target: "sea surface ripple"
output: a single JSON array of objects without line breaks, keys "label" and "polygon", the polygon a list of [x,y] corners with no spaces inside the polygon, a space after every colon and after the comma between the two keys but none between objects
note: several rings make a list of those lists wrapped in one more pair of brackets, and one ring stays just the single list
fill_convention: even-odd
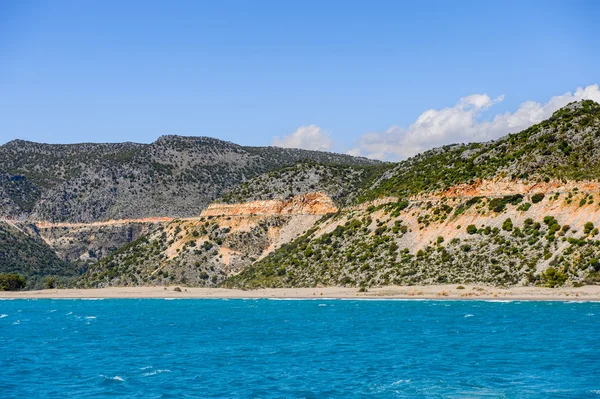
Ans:
[{"label": "sea surface ripple", "polygon": [[600,303],[452,301],[266,300],[241,299],[223,300],[206,299],[170,301],[157,299],[53,300],[0,300],[0,397],[5,398],[416,398],[600,398]]}]

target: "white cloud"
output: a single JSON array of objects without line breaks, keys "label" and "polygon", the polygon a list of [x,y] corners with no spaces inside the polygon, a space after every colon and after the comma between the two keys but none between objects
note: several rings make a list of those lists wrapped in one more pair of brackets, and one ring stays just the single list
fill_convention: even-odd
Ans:
[{"label": "white cloud", "polygon": [[345,153],[348,155],[355,156],[359,156],[361,155],[361,151],[360,148],[354,148],[349,150]]},{"label": "white cloud", "polygon": [[313,125],[299,127],[296,131],[288,135],[281,137],[274,137],[273,141],[273,145],[278,147],[293,148],[298,148],[312,150],[320,150],[322,151],[331,149],[332,141],[328,133],[323,131],[319,126]]},{"label": "white cloud", "polygon": [[461,98],[455,106],[439,110],[431,109],[424,112],[407,128],[393,126],[382,132],[373,132],[364,134],[360,139],[358,147],[348,151],[354,155],[362,155],[377,159],[399,159],[409,157],[425,150],[447,144],[455,143],[492,140],[507,134],[520,131],[551,116],[553,112],[571,102],[586,99],[591,99],[600,103],[600,86],[596,84],[584,88],[580,87],[573,93],[567,93],[553,97],[544,104],[532,101],[525,102],[513,113],[496,114],[492,120],[480,121],[483,111],[487,110],[497,103],[503,101],[503,95],[493,100],[487,94],[476,94]]}]

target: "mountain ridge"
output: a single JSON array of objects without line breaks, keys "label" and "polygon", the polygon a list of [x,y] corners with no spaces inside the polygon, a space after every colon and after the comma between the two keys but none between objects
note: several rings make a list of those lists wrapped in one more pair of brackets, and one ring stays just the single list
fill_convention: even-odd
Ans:
[{"label": "mountain ridge", "polygon": [[15,140],[0,147],[0,192],[1,216],[41,221],[91,222],[101,220],[135,218],[150,216],[166,216],[179,217],[197,215],[223,192],[258,174],[306,160],[349,165],[377,165],[377,161],[340,154],[272,147],[244,147],[214,138],[167,135],[160,137],[151,144],[125,143],[44,144]]},{"label": "mountain ridge", "polygon": [[[116,153],[104,145],[84,162],[72,153],[74,147],[57,147],[63,158],[41,151],[41,169],[54,164],[52,173],[39,177],[30,153],[16,151],[10,164],[0,146],[0,166],[21,162],[31,174],[22,178],[11,169],[0,169],[0,200],[5,218],[14,218],[9,206],[31,210],[21,220],[35,227],[31,231],[57,252],[62,261],[77,265],[83,272],[76,286],[185,284],[242,288],[333,285],[360,286],[432,284],[543,285],[552,286],[600,283],[600,241],[597,237],[600,220],[600,105],[589,100],[568,104],[549,119],[524,130],[486,143],[456,144],[433,149],[397,163],[383,163],[337,154],[268,147],[245,147],[208,138],[167,136],[147,145],[125,144]],[[272,212],[286,202],[314,196],[327,205],[304,213],[294,206],[291,214]],[[79,191],[82,179],[94,189]],[[69,178],[70,188],[54,181]],[[164,208],[157,208],[155,195],[159,195]],[[101,169],[109,163],[109,174]]]}]

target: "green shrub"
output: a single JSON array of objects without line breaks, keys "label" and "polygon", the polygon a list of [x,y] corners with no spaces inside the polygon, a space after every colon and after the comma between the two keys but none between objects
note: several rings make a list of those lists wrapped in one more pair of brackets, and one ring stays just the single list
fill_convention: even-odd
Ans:
[{"label": "green shrub", "polygon": [[532,203],[538,203],[544,199],[545,195],[542,193],[536,193],[532,195],[531,198]]},{"label": "green shrub", "polygon": [[588,222],[585,223],[584,228],[584,234],[588,235],[594,229],[594,225],[593,223],[588,221]]},{"label": "green shrub", "polygon": [[48,276],[45,280],[45,288],[48,289],[52,289],[56,288],[56,282],[57,284],[56,277],[52,276]]},{"label": "green shrub", "polygon": [[531,203],[527,202],[523,203],[517,208],[517,210],[522,211],[528,211],[532,205]]},{"label": "green shrub", "polygon": [[503,230],[508,231],[512,231],[513,227],[512,219],[508,218],[503,222],[502,228]]},{"label": "green shrub", "polygon": [[552,288],[563,285],[567,281],[567,276],[562,272],[558,271],[552,267],[549,267],[545,272],[541,274],[542,281],[545,286]]},{"label": "green shrub", "polygon": [[466,230],[468,234],[470,234],[472,235],[477,233],[477,227],[475,225],[471,224],[472,225],[467,226]]},{"label": "green shrub", "polygon": [[26,284],[26,279],[22,276],[18,274],[14,273],[7,274],[0,274],[0,291],[16,291],[25,288]]},{"label": "green shrub", "polygon": [[494,198],[489,201],[488,205],[489,209],[494,211],[498,213],[505,210],[507,204],[518,205],[522,200],[524,195],[518,194],[513,195],[505,196],[501,198]]}]

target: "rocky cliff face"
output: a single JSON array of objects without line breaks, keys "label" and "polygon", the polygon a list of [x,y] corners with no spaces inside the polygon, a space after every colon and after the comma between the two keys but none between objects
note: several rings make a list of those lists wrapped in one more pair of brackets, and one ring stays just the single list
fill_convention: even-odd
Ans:
[{"label": "rocky cliff face", "polygon": [[441,283],[507,285],[550,285],[593,283],[599,280],[600,238],[597,227],[600,223],[600,191],[594,183],[580,185],[597,188],[593,191],[584,191],[575,186],[566,192],[542,191],[527,195],[514,194],[492,197],[447,197],[395,202],[391,201],[348,209],[320,221],[306,234],[279,249],[225,282],[230,287],[270,287],[331,285],[366,286],[396,284],[408,285]]},{"label": "rocky cliff face", "polygon": [[174,220],[159,226],[150,233],[123,247],[110,256],[91,266],[84,276],[82,282],[86,286],[186,284],[205,286],[217,285],[229,276],[239,272],[270,253],[282,245],[291,241],[310,228],[321,215],[337,211],[337,207],[329,197],[321,193],[311,193],[286,200],[257,201],[243,204],[213,204],[206,209],[200,217]]},{"label": "rocky cliff face", "polygon": [[31,225],[36,227],[37,233],[49,247],[53,249],[60,259],[67,262],[83,264],[96,262],[116,251],[123,246],[156,229],[161,223],[140,221],[124,222],[110,224],[78,224],[57,226],[49,224]]},{"label": "rocky cliff face", "polygon": [[321,215],[338,212],[338,208],[330,197],[323,193],[308,193],[303,195],[295,196],[291,198],[271,200],[262,200],[254,201],[238,204],[230,204],[216,203],[212,204],[202,212],[201,216],[224,216],[257,215]]}]

